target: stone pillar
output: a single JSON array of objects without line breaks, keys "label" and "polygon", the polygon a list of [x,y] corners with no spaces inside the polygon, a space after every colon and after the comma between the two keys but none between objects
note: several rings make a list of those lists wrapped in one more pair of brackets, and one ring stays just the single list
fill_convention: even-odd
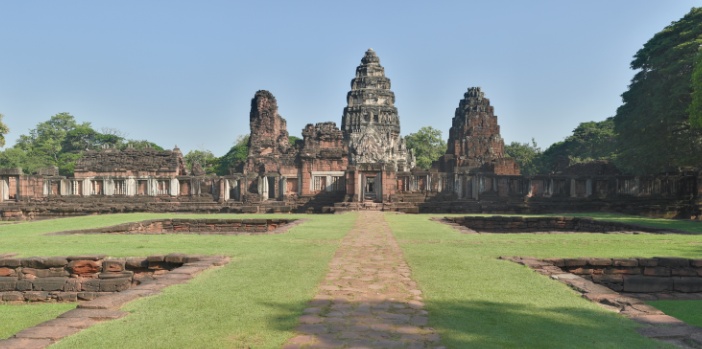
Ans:
[{"label": "stone pillar", "polygon": [[170,182],[170,186],[169,191],[170,196],[177,197],[180,193],[180,184],[178,179],[176,178],[171,178]]},{"label": "stone pillar", "polygon": [[586,181],[586,197],[591,197],[593,193],[593,182],[591,178],[588,178]]},{"label": "stone pillar", "polygon": [[128,196],[132,196],[136,195],[137,189],[137,182],[134,177],[128,177],[125,181],[125,195]]},{"label": "stone pillar", "polygon": [[114,195],[115,188],[114,185],[114,180],[112,179],[105,179],[104,182],[104,195],[106,196],[110,196]]},{"label": "stone pillar", "polygon": [[43,183],[42,193],[44,197],[50,196],[51,190],[51,180],[49,179],[45,179]]},{"label": "stone pillar", "polygon": [[148,196],[157,196],[158,194],[158,183],[156,179],[152,178],[148,178],[147,183],[147,188]]},{"label": "stone pillar", "polygon": [[287,189],[287,177],[285,176],[281,176],[279,180],[279,186],[278,199],[283,200],[284,200],[285,196],[285,193]]},{"label": "stone pillar", "polygon": [[83,196],[91,196],[92,194],[92,182],[91,178],[84,178],[82,184],[83,188],[82,189]]},{"label": "stone pillar", "polygon": [[572,178],[570,180],[570,197],[574,197],[573,198],[577,196],[576,189],[576,180]]},{"label": "stone pillar", "polygon": [[355,192],[354,194],[357,198],[357,202],[362,202],[363,200],[363,193],[362,188],[363,184],[362,177],[360,171],[356,171],[355,175],[356,179],[355,186]]},{"label": "stone pillar", "polygon": [[258,193],[260,196],[262,201],[266,201],[268,198],[268,190],[269,192],[268,180],[266,176],[260,176],[258,179]]},{"label": "stone pillar", "polygon": [[228,179],[222,179],[221,181],[223,182],[222,187],[221,197],[223,198],[223,201],[228,201],[230,198],[230,184]]}]

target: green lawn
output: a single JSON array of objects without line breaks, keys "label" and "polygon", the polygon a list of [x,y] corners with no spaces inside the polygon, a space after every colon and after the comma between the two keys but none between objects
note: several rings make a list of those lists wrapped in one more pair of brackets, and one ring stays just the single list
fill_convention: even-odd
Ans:
[{"label": "green lawn", "polygon": [[677,318],[691,325],[702,327],[702,300],[678,300],[674,301],[666,300],[662,300],[658,301],[652,301],[647,303],[661,310],[667,314]]},{"label": "green lawn", "polygon": [[413,271],[413,277],[424,291],[426,305],[430,315],[430,325],[439,331],[446,346],[452,348],[652,348],[666,346],[639,336],[635,331],[636,323],[585,300],[561,283],[540,275],[521,265],[498,259],[499,256],[567,257],[588,256],[596,257],[663,256],[699,257],[702,253],[702,242],[699,236],[690,235],[570,234],[461,234],[450,227],[430,220],[427,215],[398,215],[388,214],[387,218]]},{"label": "green lawn", "polygon": [[[91,253],[103,253],[112,256],[141,256],[174,252],[197,254],[224,254],[232,257],[228,266],[205,272],[189,283],[170,287],[159,295],[138,300],[128,304],[122,309],[132,313],[127,317],[95,326],[63,340],[53,347],[60,348],[277,348],[290,336],[306,304],[316,292],[316,287],[326,273],[327,265],[342,238],[352,226],[356,214],[340,215],[297,216],[301,218],[310,218],[308,222],[293,228],[287,234],[252,236],[193,235],[73,235],[41,236],[47,232],[87,228],[168,216],[155,214],[130,214],[61,219],[0,226],[1,253],[15,252],[23,256],[43,256]],[[0,312],[1,319],[18,307],[2,306]],[[0,321],[0,327],[16,333],[4,321]],[[243,218],[241,215],[217,215],[221,218]],[[57,305],[39,305],[49,309]],[[180,215],[177,217],[197,217],[192,215]],[[45,320],[41,315],[35,323]],[[35,316],[27,311],[27,318]]]},{"label": "green lawn", "polygon": [[[174,216],[162,214],[122,214],[50,220],[0,226],[0,253],[17,253],[23,257],[99,253],[115,256],[142,256],[175,252],[230,256],[232,260],[227,266],[207,271],[188,283],[167,288],[162,294],[129,303],[122,309],[132,314],[124,318],[95,326],[63,340],[51,348],[278,348],[292,335],[299,316],[326,272],[328,263],[342,238],[352,227],[358,214],[294,216],[309,220],[284,234],[256,236],[190,235],[42,235],[48,232],[112,225],[125,222]],[[431,221],[429,215],[405,215],[388,213],[386,217],[404,252],[416,280],[423,291],[431,325],[439,331],[444,345],[450,348],[655,348],[667,346],[638,336],[635,323],[584,300],[565,286],[514,263],[498,260],[497,256],[576,257],[678,256],[698,259],[702,253],[702,239],[695,235],[611,234],[461,234],[446,225]],[[43,321],[73,306],[65,304],[0,306],[0,338],[9,336],[21,328]],[[701,231],[698,223],[634,218],[615,215],[598,215],[600,219],[627,220],[640,224],[670,225],[678,229]],[[262,217],[253,215],[216,215],[220,218]],[[177,215],[181,217],[204,217],[196,215]]]}]

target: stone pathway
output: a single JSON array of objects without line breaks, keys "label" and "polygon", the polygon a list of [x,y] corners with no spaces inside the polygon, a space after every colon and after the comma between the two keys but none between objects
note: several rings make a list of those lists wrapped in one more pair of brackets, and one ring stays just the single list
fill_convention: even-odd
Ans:
[{"label": "stone pathway", "polygon": [[315,348],[441,348],[438,334],[427,326],[428,314],[423,308],[421,293],[416,284],[410,277],[410,270],[403,257],[402,253],[385,220],[382,212],[370,211],[361,211],[354,229],[345,237],[330,264],[329,272],[301,319],[297,329],[298,335],[292,338],[284,345],[283,349]]}]

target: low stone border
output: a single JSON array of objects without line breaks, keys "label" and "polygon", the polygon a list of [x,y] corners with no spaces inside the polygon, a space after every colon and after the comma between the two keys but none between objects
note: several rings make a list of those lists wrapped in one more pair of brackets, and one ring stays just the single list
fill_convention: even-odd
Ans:
[{"label": "low stone border", "polygon": [[98,234],[188,234],[211,235],[237,235],[280,234],[305,221],[304,219],[180,219],[157,219],[126,223],[108,227],[66,231],[51,233],[46,235]]},{"label": "low stone border", "polygon": [[596,220],[591,218],[571,217],[532,217],[510,216],[465,216],[463,217],[452,217],[434,218],[434,220],[450,225],[466,233],[574,233],[627,233],[631,234],[646,233],[665,234],[669,233],[682,234],[695,234],[689,232],[671,229],[663,229],[625,223]]},{"label": "low stone border", "polygon": [[23,330],[4,340],[0,340],[0,349],[42,349],[68,336],[76,333],[97,323],[126,316],[127,312],[119,310],[124,304],[138,298],[157,294],[166,287],[186,282],[199,273],[214,266],[223,266],[229,262],[229,258],[222,256],[194,256],[180,255],[189,260],[179,267],[153,280],[120,292],[115,292],[93,300],[79,303],[77,308],[64,313],[57,318]]},{"label": "low stone border", "polygon": [[[508,260],[528,267],[541,274],[564,283],[577,292],[584,298],[596,303],[609,310],[616,312],[642,324],[646,325],[638,330],[644,336],[670,343],[682,348],[702,348],[702,328],[689,325],[678,319],[665,314],[654,307],[647,304],[641,299],[622,294],[602,285],[597,284],[590,280],[566,271],[555,265],[553,261],[527,257],[500,257],[500,259]],[[695,297],[700,296],[688,293],[682,297]]]}]

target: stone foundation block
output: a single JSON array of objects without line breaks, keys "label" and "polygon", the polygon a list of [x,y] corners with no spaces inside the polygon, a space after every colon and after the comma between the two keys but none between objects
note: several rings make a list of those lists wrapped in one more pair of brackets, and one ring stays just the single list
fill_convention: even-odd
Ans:
[{"label": "stone foundation block", "polygon": [[77,296],[79,300],[83,300],[88,301],[95,299],[99,297],[99,293],[97,292],[78,292]]},{"label": "stone foundation block", "polygon": [[100,290],[100,280],[98,279],[84,279],[82,282],[81,286],[81,290],[83,291],[94,292],[99,292]]},{"label": "stone foundation block", "polygon": [[104,279],[100,280],[100,291],[105,292],[115,292],[127,290],[131,287],[131,278],[118,278],[116,279]]},{"label": "stone foundation block", "polygon": [[0,267],[0,277],[16,277],[17,275],[17,273],[15,269],[14,268]]},{"label": "stone foundation block", "polygon": [[613,262],[612,263],[612,259],[608,258],[590,258],[592,259],[588,259],[588,264],[592,266],[611,266]]},{"label": "stone foundation block", "polygon": [[20,259],[14,258],[0,258],[0,266],[4,267],[13,268],[19,267],[21,264]]},{"label": "stone foundation block", "polygon": [[623,281],[623,275],[619,274],[603,274],[601,275],[593,275],[592,278],[593,282],[600,283],[613,284],[611,283],[621,284]]},{"label": "stone foundation block", "polygon": [[125,263],[125,267],[131,269],[136,269],[147,268],[148,266],[148,262],[146,258],[127,258]]},{"label": "stone foundation block", "polygon": [[120,272],[125,270],[126,259],[110,259],[108,260],[104,260],[103,263],[102,268],[103,266],[103,271],[108,272]]},{"label": "stone foundation block", "polygon": [[698,274],[697,269],[690,267],[684,267],[682,268],[675,268],[671,270],[671,275],[674,276],[685,276],[694,277],[698,276]]},{"label": "stone foundation block", "polygon": [[50,296],[48,292],[44,291],[26,291],[28,292],[24,292],[24,298],[26,301],[33,302],[44,302],[49,300]]},{"label": "stone foundation block", "polygon": [[185,263],[186,255],[181,253],[173,253],[165,256],[164,259],[165,262],[177,264],[181,264]]},{"label": "stone foundation block", "polygon": [[587,265],[587,259],[583,258],[568,258],[563,260],[564,262],[564,266],[569,267],[582,267]]},{"label": "stone foundation block", "polygon": [[[690,261],[690,265],[693,267],[698,267],[696,268],[702,267],[702,259],[694,259]],[[0,266],[2,262],[0,260]]]},{"label": "stone foundation block", "polygon": [[612,264],[613,266],[628,267],[635,267],[639,265],[639,263],[637,259],[613,259],[613,263]]},{"label": "stone foundation block", "polygon": [[70,278],[66,280],[63,291],[68,292],[76,292],[81,290],[81,283],[79,279],[74,278]]},{"label": "stone foundation block", "polygon": [[101,265],[98,261],[90,260],[73,260],[67,265],[73,274],[80,275],[93,274],[97,273],[101,271]]},{"label": "stone foundation block", "polygon": [[33,275],[39,278],[60,277],[69,276],[69,273],[65,269],[61,268],[38,269],[26,267],[20,269],[22,274],[29,275]]},{"label": "stone foundation block", "polygon": [[694,277],[673,277],[674,289],[676,291],[688,293],[697,292],[702,292],[702,278]]},{"label": "stone foundation block", "polygon": [[62,291],[68,279],[67,277],[47,277],[45,278],[38,278],[33,282],[34,286],[34,290],[41,291]]},{"label": "stone foundation block", "polygon": [[18,280],[16,278],[8,277],[0,277],[0,291],[12,291],[16,290],[16,285]]},{"label": "stone foundation block", "polygon": [[24,297],[22,293],[17,291],[13,291],[9,292],[4,292],[0,293],[0,299],[5,302],[22,302],[24,301]]},{"label": "stone foundation block", "polygon": [[690,265],[688,259],[683,258],[671,257],[656,257],[657,263],[658,261],[658,266],[665,266],[674,268],[683,267],[689,267]]},{"label": "stone foundation block", "polygon": [[639,276],[636,275],[632,276],[624,276],[623,290],[624,292],[641,293],[648,293],[669,291],[673,289],[673,282],[672,278],[662,277],[657,277]]},{"label": "stone foundation block", "polygon": [[78,300],[78,292],[62,292],[57,295],[57,300],[60,302],[77,302]]},{"label": "stone foundation block", "polygon": [[658,266],[658,260],[653,258],[639,258],[638,261],[639,266],[646,267],[653,267]]},{"label": "stone foundation block", "polygon": [[671,272],[670,268],[666,267],[658,266],[660,267],[648,267],[644,268],[643,274],[647,276],[658,276],[662,277],[671,276]]},{"label": "stone foundation block", "polygon": [[33,282],[30,280],[17,280],[17,282],[15,288],[18,291],[31,291],[33,288]]},{"label": "stone foundation block", "polygon": [[68,262],[68,260],[64,257],[48,257],[50,258],[45,258],[44,263],[46,267],[51,268],[62,268],[66,266]]}]

